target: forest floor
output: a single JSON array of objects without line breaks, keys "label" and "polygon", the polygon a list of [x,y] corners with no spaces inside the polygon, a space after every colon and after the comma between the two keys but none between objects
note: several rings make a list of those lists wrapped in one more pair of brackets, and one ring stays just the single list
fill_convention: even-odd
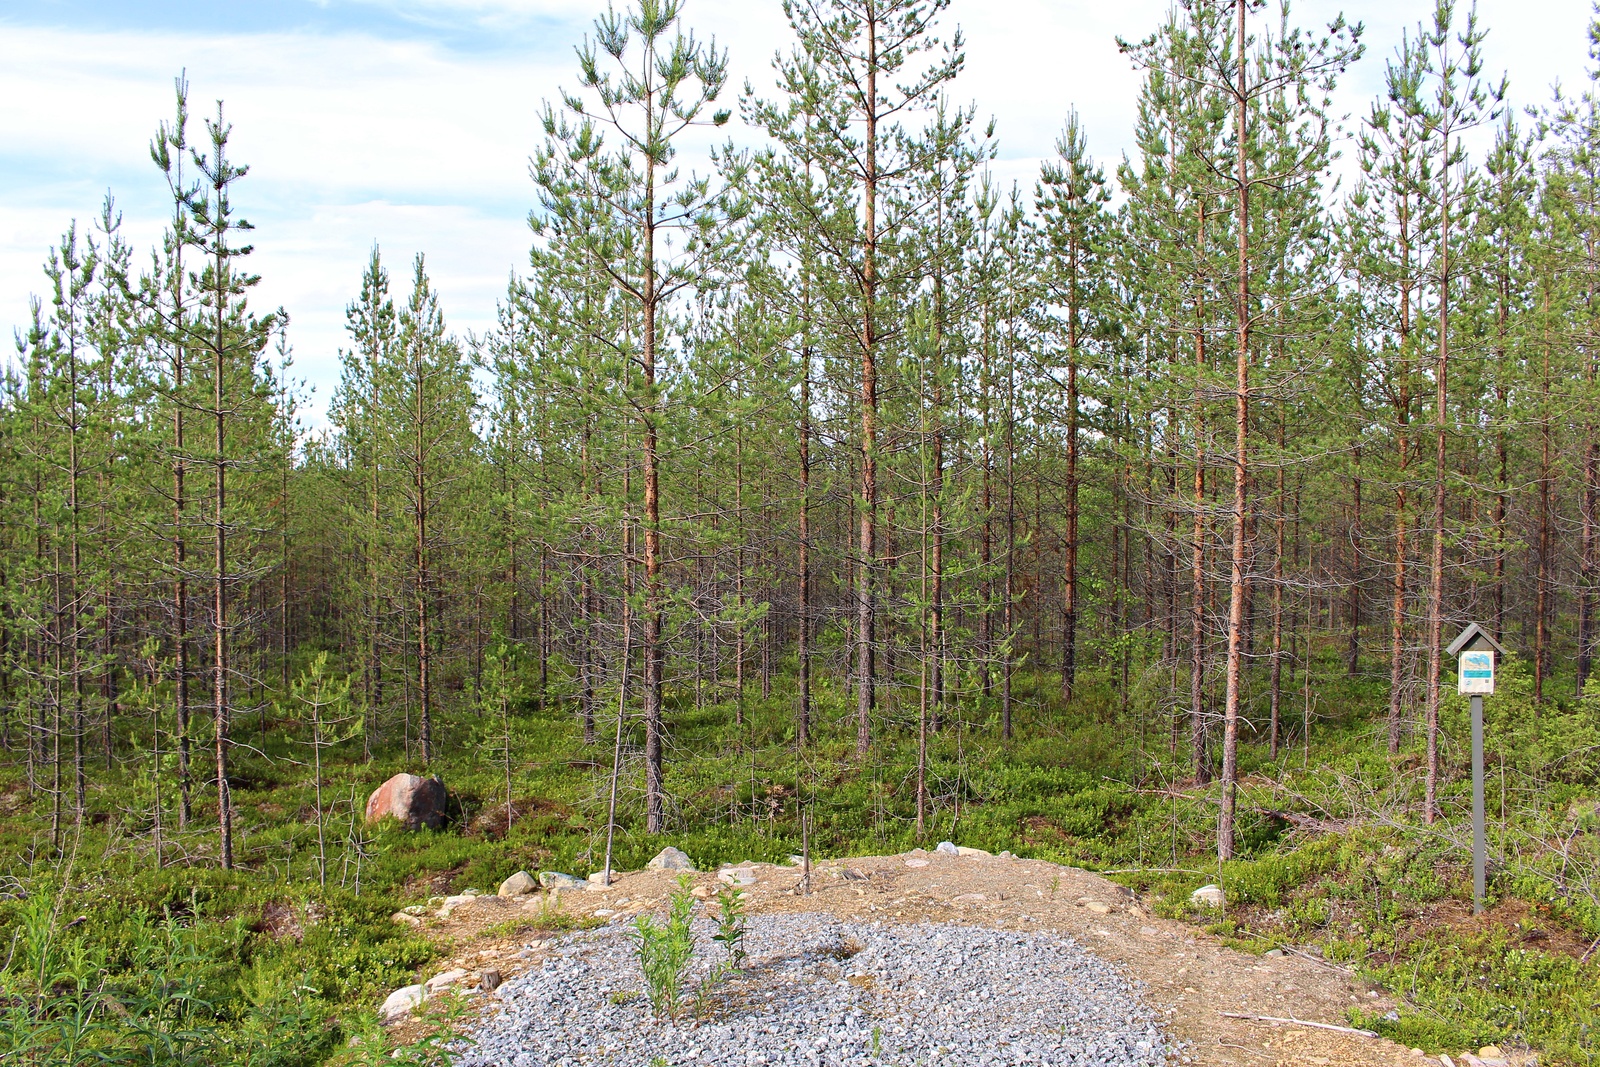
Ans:
[{"label": "forest floor", "polygon": [[[1128,889],[1085,870],[1034,860],[973,854],[958,856],[920,850],[893,856],[867,856],[819,863],[813,868],[811,893],[802,896],[798,868],[764,864],[748,865],[756,881],[747,887],[749,914],[818,912],[853,921],[957,923],[1069,935],[1141,985],[1145,1002],[1164,1020],[1168,1034],[1183,1044],[1187,1062],[1224,1067],[1296,1067],[1333,1064],[1380,1067],[1440,1062],[1384,1039],[1293,1024],[1230,1018],[1228,1013],[1346,1026],[1351,1006],[1383,1013],[1396,1005],[1391,997],[1344,967],[1293,951],[1260,956],[1237,950],[1189,924],[1158,918]],[[430,972],[498,970],[506,980],[539,965],[562,935],[549,932],[553,912],[573,921],[621,922],[640,912],[661,910],[677,884],[674,872],[642,871],[617,875],[613,885],[515,898],[485,897],[425,921],[424,929],[444,953]],[[717,886],[715,873],[692,875],[702,895]],[[393,1037],[421,1034],[424,1024],[408,1021]]]}]

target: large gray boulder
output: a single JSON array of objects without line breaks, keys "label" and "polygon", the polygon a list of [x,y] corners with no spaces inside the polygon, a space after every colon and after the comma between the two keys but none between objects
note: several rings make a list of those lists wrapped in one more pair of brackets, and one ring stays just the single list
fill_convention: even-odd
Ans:
[{"label": "large gray boulder", "polygon": [[525,896],[535,892],[539,885],[527,871],[518,871],[502,882],[498,889],[498,896],[505,898]]},{"label": "large gray boulder", "polygon": [[688,855],[675,847],[668,846],[647,863],[647,868],[653,870],[664,870],[694,872],[696,869]]},{"label": "large gray boulder", "polygon": [[442,827],[446,817],[447,793],[443,783],[438,778],[426,778],[402,772],[390,778],[369,796],[365,813],[368,823],[375,823],[387,816],[392,816],[408,829],[414,830],[424,826],[435,829]]},{"label": "large gray boulder", "polygon": [[541,871],[539,875],[539,884],[546,889],[573,889],[584,888],[588,885],[586,880],[563,872],[551,871]]},{"label": "large gray boulder", "polygon": [[407,1015],[416,1007],[425,1001],[427,994],[426,987],[422,984],[414,984],[393,991],[379,1008],[380,1019],[385,1024],[395,1021]]}]

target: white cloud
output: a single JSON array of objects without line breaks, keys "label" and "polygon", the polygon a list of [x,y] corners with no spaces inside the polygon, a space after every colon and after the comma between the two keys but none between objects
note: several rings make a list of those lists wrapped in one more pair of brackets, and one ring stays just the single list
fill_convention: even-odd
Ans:
[{"label": "white cloud", "polygon": [[[194,133],[220,96],[234,125],[233,154],[253,169],[239,191],[240,208],[255,222],[260,303],[289,310],[300,372],[319,386],[318,410],[337,376],[336,349],[343,341],[343,315],[374,239],[382,244],[396,282],[403,282],[412,253],[424,250],[454,328],[488,328],[508,273],[523,265],[528,238],[523,219],[534,198],[525,163],[536,142],[539,105],[575,79],[572,54],[600,0],[370,0],[382,13],[420,20],[470,21],[504,36],[505,46],[461,52],[419,39],[399,40],[357,33],[206,35],[171,32],[109,33],[4,25],[0,44],[0,144],[0,328],[8,333],[26,317],[26,293],[42,289],[39,261],[71,217],[92,218],[107,187],[114,188],[127,215],[129,236],[145,247],[156,238],[166,214],[159,175],[146,159],[155,124],[171,115],[173,74],[186,67],[193,87]],[[967,38],[967,69],[954,93],[997,119],[1002,151],[995,177],[1030,188],[1038,159],[1050,153],[1069,106],[1079,108],[1093,152],[1111,169],[1130,143],[1139,78],[1116,49],[1115,36],[1140,37],[1158,25],[1168,0],[1132,0],[1119,4],[1025,0],[955,0],[944,32],[960,24]],[[1543,100],[1551,78],[1580,79],[1587,12],[1570,0],[1482,0],[1481,17],[1493,29],[1485,50],[1490,69],[1510,68],[1518,101]],[[768,86],[772,53],[790,45],[776,0],[689,0],[684,17],[699,35],[731,51],[731,97],[746,79]],[[1431,14],[1432,3],[1362,1],[1341,6],[1368,24],[1369,57],[1347,77],[1339,107],[1359,120],[1402,29]],[[1295,16],[1309,24],[1324,22],[1342,5],[1304,0]]]}]

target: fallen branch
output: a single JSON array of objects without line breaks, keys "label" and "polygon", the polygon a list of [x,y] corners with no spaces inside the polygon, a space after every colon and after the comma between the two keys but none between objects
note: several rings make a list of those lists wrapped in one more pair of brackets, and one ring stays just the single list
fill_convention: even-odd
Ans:
[{"label": "fallen branch", "polygon": [[1295,1025],[1373,1038],[1381,1037],[1378,1033],[1368,1030],[1304,1020],[1241,1013],[1219,1012],[1222,1017],[1251,1021]]},{"label": "fallen branch", "polygon": [[1305,830],[1317,833],[1345,833],[1352,824],[1350,820],[1328,820],[1305,814],[1260,807],[1260,814],[1283,820],[1298,830]]},{"label": "fallen branch", "polygon": [[1331,962],[1324,958],[1310,954],[1286,945],[1280,945],[1281,950],[1321,966],[1336,970],[1345,970],[1345,968]]}]

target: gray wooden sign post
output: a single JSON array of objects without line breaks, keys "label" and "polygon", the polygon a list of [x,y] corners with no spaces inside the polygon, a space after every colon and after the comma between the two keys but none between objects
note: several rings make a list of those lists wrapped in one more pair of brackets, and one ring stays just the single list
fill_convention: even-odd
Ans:
[{"label": "gray wooden sign post", "polygon": [[1506,654],[1504,649],[1485,628],[1476,623],[1470,623],[1448,648],[1448,654],[1458,658],[1458,693],[1470,696],[1471,716],[1473,834],[1473,897],[1475,913],[1482,913],[1486,891],[1486,818],[1485,807],[1483,697],[1493,694],[1497,658]]}]

